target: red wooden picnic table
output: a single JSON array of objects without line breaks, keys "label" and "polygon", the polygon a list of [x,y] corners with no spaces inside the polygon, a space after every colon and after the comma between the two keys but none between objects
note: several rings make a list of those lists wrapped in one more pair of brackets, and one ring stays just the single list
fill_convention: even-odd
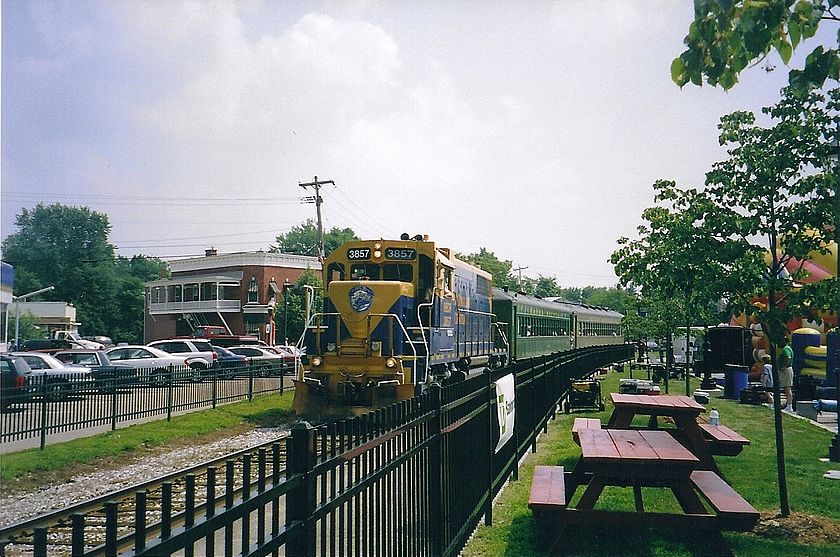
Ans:
[{"label": "red wooden picnic table", "polygon": [[636,415],[650,416],[648,427],[657,428],[657,417],[670,417],[689,448],[699,459],[701,468],[712,470],[717,469],[713,458],[711,448],[698,421],[698,416],[705,411],[705,407],[689,397],[678,395],[638,395],[611,393],[611,398],[615,407],[607,426],[609,428],[629,429]]},{"label": "red wooden picnic table", "polygon": [[[582,453],[573,470],[558,484],[553,469],[562,474],[562,467],[537,467],[529,505],[540,518],[552,517],[560,526],[553,549],[562,545],[562,533],[566,524],[632,526],[648,526],[658,528],[685,528],[709,534],[715,555],[731,555],[720,530],[751,530],[758,518],[758,512],[714,472],[698,470],[701,460],[664,430],[582,429],[578,433]],[[684,513],[645,512],[641,488],[669,487]],[[607,485],[633,488],[635,512],[595,508],[601,494]],[[567,506],[579,486],[585,488],[576,505]],[[701,494],[714,511],[708,510],[701,499]]]}]

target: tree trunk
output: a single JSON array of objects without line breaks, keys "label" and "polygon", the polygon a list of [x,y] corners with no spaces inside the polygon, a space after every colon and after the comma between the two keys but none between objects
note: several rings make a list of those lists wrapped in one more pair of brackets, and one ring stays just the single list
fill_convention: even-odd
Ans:
[{"label": "tree trunk", "polygon": [[774,416],[776,450],[780,508],[781,516],[790,516],[790,511],[786,475],[782,418],[782,413],[780,401],[781,397],[778,362],[775,338],[777,333],[781,333],[785,327],[784,323],[777,322],[774,315],[775,303],[775,291],[772,285],[769,289],[768,306],[769,323],[767,323],[768,329],[769,347],[771,358],[774,400],[773,408]]},{"label": "tree trunk", "polygon": [[690,361],[691,356],[690,351],[690,336],[691,332],[690,327],[690,320],[686,320],[685,354],[684,358],[685,358],[684,364],[685,366],[685,395],[690,397],[690,368],[691,370]]}]

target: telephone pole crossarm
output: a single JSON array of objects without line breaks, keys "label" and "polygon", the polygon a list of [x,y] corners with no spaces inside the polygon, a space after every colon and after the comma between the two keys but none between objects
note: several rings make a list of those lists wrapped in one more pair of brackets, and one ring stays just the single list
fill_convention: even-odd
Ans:
[{"label": "telephone pole crossarm", "polygon": [[315,192],[314,196],[310,198],[305,198],[305,202],[311,203],[314,202],[316,206],[318,233],[319,235],[319,258],[322,262],[325,255],[324,240],[324,235],[322,222],[321,209],[322,199],[320,195],[320,187],[327,184],[335,185],[334,180],[321,180],[319,181],[316,175],[313,182],[299,183],[299,186],[305,189],[310,188],[314,188]]}]

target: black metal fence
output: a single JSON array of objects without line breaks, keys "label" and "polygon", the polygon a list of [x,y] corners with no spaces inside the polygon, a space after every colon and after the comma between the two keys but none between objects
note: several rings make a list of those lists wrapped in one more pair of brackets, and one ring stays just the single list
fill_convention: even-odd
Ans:
[{"label": "black metal fence", "polygon": [[[202,491],[189,481],[177,507],[166,495],[155,512],[148,512],[144,492],[135,494],[133,530],[121,534],[115,506],[105,513],[105,542],[93,548],[85,545],[86,516],[73,517],[73,555],[110,555],[120,553],[138,556],[193,554],[317,556],[457,556],[482,518],[489,525],[492,521],[492,500],[508,479],[518,479],[518,462],[525,453],[536,450],[537,438],[557,410],[572,381],[608,365],[632,359],[632,345],[594,347],[524,360],[446,387],[433,387],[419,397],[352,419],[321,425],[295,424],[291,436],[277,443],[271,452],[261,449],[254,468],[251,457],[235,465],[230,461],[223,471],[209,470]],[[500,433],[494,383],[512,373],[515,379],[515,425],[513,438],[496,451]],[[46,553],[49,533],[44,527],[35,531],[35,554]]]},{"label": "black metal fence", "polygon": [[100,426],[116,429],[119,423],[166,415],[169,420],[173,413],[215,407],[219,404],[252,399],[255,395],[282,392],[284,388],[282,374],[267,376],[250,364],[222,369],[195,370],[184,366],[170,366],[164,369],[140,369],[130,376],[90,377],[51,375],[34,375],[27,379],[24,388],[2,393],[3,410],[0,414],[0,443],[40,437],[40,447],[44,448],[48,435]]}]

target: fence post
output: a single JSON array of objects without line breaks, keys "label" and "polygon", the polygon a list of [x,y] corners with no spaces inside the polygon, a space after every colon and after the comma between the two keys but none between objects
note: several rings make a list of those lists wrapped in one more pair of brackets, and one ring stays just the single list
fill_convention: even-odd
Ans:
[{"label": "fence post", "polygon": [[[519,462],[520,458],[519,447],[519,427],[516,427],[516,422],[514,425],[512,440],[514,444],[514,453],[512,478],[514,482],[519,480]],[[508,367],[514,378],[514,391],[515,399],[519,397],[518,390],[519,386],[518,371],[518,366],[509,364]],[[520,404],[520,412],[523,410]]]},{"label": "fence post", "polygon": [[172,364],[169,364],[168,369],[168,391],[167,395],[168,399],[167,410],[167,422],[171,421],[173,401],[173,381],[174,369]]},{"label": "fence post", "polygon": [[217,388],[218,374],[222,367],[217,367],[213,369],[212,378],[211,388],[212,408],[216,409],[217,401]]},{"label": "fence post", "polygon": [[287,477],[290,479],[296,475],[301,475],[302,479],[299,485],[288,493],[287,499],[288,503],[286,509],[287,527],[291,526],[296,522],[302,522],[302,527],[297,530],[298,534],[290,537],[287,547],[287,554],[291,557],[315,557],[315,524],[311,518],[316,506],[316,477],[311,473],[316,461],[315,438],[315,430],[308,422],[299,422],[291,427],[291,442],[287,459]]},{"label": "fence post", "polygon": [[492,442],[493,438],[494,422],[498,415],[493,413],[493,402],[495,398],[495,392],[493,378],[493,374],[489,366],[485,368],[487,380],[488,431],[487,435],[488,445],[487,484],[488,494],[485,505],[485,510],[484,514],[486,526],[492,526],[493,494],[493,465],[495,449]]},{"label": "fence post", "polygon": [[253,397],[253,392],[254,370],[253,360],[249,367],[248,386],[248,402],[252,401]]},{"label": "fence post", "polygon": [[429,433],[431,440],[428,465],[429,479],[429,531],[432,556],[437,557],[444,555],[444,541],[443,536],[445,513],[443,488],[444,490],[443,473],[443,437],[441,433],[443,421],[442,402],[442,388],[436,384],[429,387],[429,393],[432,409],[434,413],[429,424]]},{"label": "fence post", "polygon": [[111,411],[112,415],[111,420],[111,427],[112,431],[116,430],[117,418],[117,374],[116,368],[113,373],[112,382],[112,388]]},{"label": "fence post", "polygon": [[41,420],[40,443],[40,450],[44,450],[45,446],[48,414],[47,408],[48,402],[48,396],[47,379],[46,375],[41,376],[42,381],[41,388],[42,399],[41,412]]}]

